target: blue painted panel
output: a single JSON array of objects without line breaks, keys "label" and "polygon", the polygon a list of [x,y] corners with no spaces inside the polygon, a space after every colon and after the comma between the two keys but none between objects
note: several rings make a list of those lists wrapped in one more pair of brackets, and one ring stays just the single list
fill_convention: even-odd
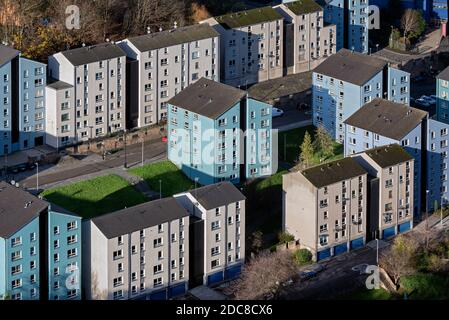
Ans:
[{"label": "blue painted panel", "polygon": [[342,243],[344,244],[339,244],[341,245],[334,246],[334,256],[336,256],[340,254],[344,253],[348,251],[347,243]]},{"label": "blue painted panel", "polygon": [[411,221],[409,221],[404,223],[403,223],[398,226],[399,228],[399,233],[403,233],[410,230],[411,228]]},{"label": "blue painted panel", "polygon": [[362,238],[355,239],[351,241],[350,246],[351,249],[357,249],[363,247],[364,243],[363,237],[360,237]]},{"label": "blue painted panel", "polygon": [[395,227],[389,227],[391,228],[384,229],[382,232],[382,239],[390,238],[391,237],[395,235]]},{"label": "blue painted panel", "polygon": [[241,272],[242,266],[240,265],[236,265],[238,266],[233,266],[226,269],[225,272],[225,278],[226,280],[231,279],[233,279],[239,276]]},{"label": "blue painted panel", "polygon": [[208,276],[207,281],[207,285],[211,285],[222,281],[224,280],[223,276],[223,272],[221,271],[216,273],[215,273]]},{"label": "blue painted panel", "polygon": [[150,294],[150,300],[167,300],[167,293],[165,289],[162,291],[161,291]]},{"label": "blue painted panel", "polygon": [[328,249],[326,249],[318,252],[317,255],[317,261],[319,261],[327,258],[331,256],[331,253],[330,248]]},{"label": "blue painted panel", "polygon": [[185,294],[186,290],[186,285],[185,283],[181,283],[183,284],[176,285],[172,287],[169,288],[169,298],[179,296]]}]

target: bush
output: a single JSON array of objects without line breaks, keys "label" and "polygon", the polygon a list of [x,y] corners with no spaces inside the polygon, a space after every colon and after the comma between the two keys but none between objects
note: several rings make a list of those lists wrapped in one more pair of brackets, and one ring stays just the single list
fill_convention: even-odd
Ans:
[{"label": "bush", "polygon": [[295,240],[293,235],[292,235],[287,232],[282,232],[278,234],[279,245],[280,244],[287,243]]},{"label": "bush", "polygon": [[309,250],[305,249],[300,249],[296,251],[294,255],[294,259],[296,263],[298,266],[302,266],[308,264],[312,261],[312,254]]}]

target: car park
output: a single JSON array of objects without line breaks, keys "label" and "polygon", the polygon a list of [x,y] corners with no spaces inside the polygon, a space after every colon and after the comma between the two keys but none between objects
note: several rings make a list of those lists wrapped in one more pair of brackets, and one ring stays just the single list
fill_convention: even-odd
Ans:
[{"label": "car park", "polygon": [[300,272],[299,277],[301,281],[304,281],[313,279],[317,277],[317,272],[313,271],[302,271],[304,272]]}]

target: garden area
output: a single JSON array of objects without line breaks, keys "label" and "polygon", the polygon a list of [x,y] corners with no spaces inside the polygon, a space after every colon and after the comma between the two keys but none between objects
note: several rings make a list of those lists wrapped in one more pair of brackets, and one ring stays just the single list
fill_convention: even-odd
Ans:
[{"label": "garden area", "polygon": [[49,189],[40,194],[48,201],[64,208],[79,215],[84,218],[90,218],[119,210],[139,204],[148,201],[146,197],[135,189],[134,187],[121,177],[114,175],[107,175],[57,188]]}]

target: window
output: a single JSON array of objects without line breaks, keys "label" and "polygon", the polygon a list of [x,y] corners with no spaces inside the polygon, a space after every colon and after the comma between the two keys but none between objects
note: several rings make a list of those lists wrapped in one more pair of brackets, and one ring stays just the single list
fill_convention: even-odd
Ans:
[{"label": "window", "polygon": [[211,248],[211,256],[214,256],[220,254],[220,247],[218,246]]},{"label": "window", "polygon": [[77,222],[75,221],[71,221],[73,222],[69,222],[67,225],[67,231],[71,231],[77,229]]},{"label": "window", "polygon": [[220,228],[220,221],[213,221],[211,224],[211,230],[216,230]]},{"label": "window", "polygon": [[122,290],[118,290],[118,291],[113,292],[113,298],[114,300],[118,300],[123,298],[123,292]]},{"label": "window", "polygon": [[216,268],[220,266],[220,260],[218,259],[214,260],[212,260],[211,262],[211,266],[212,270],[214,268]]},{"label": "window", "polygon": [[157,238],[156,240],[155,238],[153,242],[154,246],[154,247],[158,247],[163,245],[163,239],[161,238]]},{"label": "window", "polygon": [[72,248],[72,249],[67,250],[67,258],[72,258],[77,256],[77,252],[76,248]]},{"label": "window", "polygon": [[117,251],[114,251],[113,254],[113,260],[115,260],[123,258],[123,253],[121,249]]},{"label": "window", "polygon": [[162,264],[161,264],[154,266],[153,269],[154,274],[160,273],[164,271],[163,270]]},{"label": "window", "polygon": [[67,237],[67,245],[69,245],[73,244],[77,242],[77,236],[75,235],[71,235]]},{"label": "window", "polygon": [[154,287],[162,286],[163,282],[163,278],[161,277],[154,279],[153,282]]},{"label": "window", "polygon": [[114,278],[113,281],[113,286],[116,287],[121,286],[123,284],[123,280],[121,276],[117,278]]},{"label": "window", "polygon": [[216,208],[215,211],[216,216],[219,216],[220,214],[220,208]]},{"label": "window", "polygon": [[11,241],[11,247],[15,247],[21,245],[22,243],[22,238],[20,237],[15,237],[17,238],[13,238]]}]

